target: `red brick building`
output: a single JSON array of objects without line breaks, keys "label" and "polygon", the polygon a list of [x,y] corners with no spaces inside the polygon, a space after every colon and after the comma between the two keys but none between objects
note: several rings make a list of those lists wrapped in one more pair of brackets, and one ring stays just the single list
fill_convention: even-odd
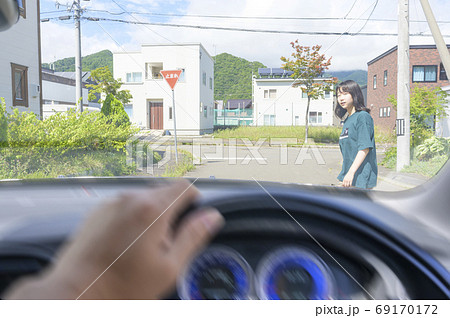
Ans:
[{"label": "red brick building", "polygon": [[[375,125],[383,129],[394,129],[396,120],[396,112],[392,104],[387,101],[390,94],[397,95],[397,46],[396,46],[368,62],[367,99],[367,106],[371,108],[371,112]],[[417,85],[430,88],[441,87],[449,85],[446,73],[435,45],[410,45],[410,87]],[[450,49],[450,45],[446,46]]]}]

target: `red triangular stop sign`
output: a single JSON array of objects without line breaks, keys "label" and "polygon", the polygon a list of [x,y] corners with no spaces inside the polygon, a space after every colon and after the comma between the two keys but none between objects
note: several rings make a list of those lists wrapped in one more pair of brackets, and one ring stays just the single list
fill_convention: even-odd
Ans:
[{"label": "red triangular stop sign", "polygon": [[182,70],[162,70],[160,72],[171,88],[173,90],[182,72]]}]

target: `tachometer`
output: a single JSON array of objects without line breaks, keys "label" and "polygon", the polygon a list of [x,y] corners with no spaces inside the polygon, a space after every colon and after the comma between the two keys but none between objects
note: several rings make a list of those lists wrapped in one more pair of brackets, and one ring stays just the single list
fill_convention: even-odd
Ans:
[{"label": "tachometer", "polygon": [[279,299],[328,299],[332,298],[333,280],[332,275],[327,267],[319,257],[309,251],[295,247],[285,247],[270,253],[261,260],[256,273],[257,287],[256,291],[260,299],[268,299],[272,300]]},{"label": "tachometer", "polygon": [[233,249],[222,246],[215,246],[207,249],[192,262],[184,274],[178,282],[178,293],[181,299],[249,299],[252,286],[253,273],[251,268],[241,255]]}]

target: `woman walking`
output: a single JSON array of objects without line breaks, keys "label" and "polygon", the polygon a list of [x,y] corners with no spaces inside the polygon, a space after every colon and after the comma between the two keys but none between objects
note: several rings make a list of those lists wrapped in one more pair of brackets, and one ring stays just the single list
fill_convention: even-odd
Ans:
[{"label": "woman walking", "polygon": [[378,173],[376,155],[376,151],[374,135],[374,126],[370,111],[364,104],[364,98],[361,89],[357,83],[351,80],[347,80],[337,85],[336,92],[337,100],[335,110],[335,114],[342,120],[345,118],[342,131],[339,140],[340,149],[343,157],[343,163],[341,172],[337,178],[342,181],[342,187],[354,187],[367,189],[371,189],[376,186]]}]

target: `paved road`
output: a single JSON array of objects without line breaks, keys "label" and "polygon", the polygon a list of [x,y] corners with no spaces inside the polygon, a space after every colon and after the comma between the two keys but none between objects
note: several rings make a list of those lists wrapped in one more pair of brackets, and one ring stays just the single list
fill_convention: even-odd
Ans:
[{"label": "paved road", "polygon": [[196,170],[191,172],[186,175],[188,177],[198,177],[207,178],[213,176],[217,178],[252,180],[253,179],[267,181],[305,183],[331,185],[339,183],[336,177],[340,173],[341,157],[339,149],[331,149],[312,147],[314,146],[301,148],[293,147],[274,147],[210,146],[201,145],[201,151],[194,150],[193,153],[197,158],[201,156],[201,165],[197,166]]},{"label": "paved road", "polygon": [[[294,183],[328,185],[339,185],[337,177],[341,169],[342,159],[338,146],[319,147],[312,144],[302,147],[291,147],[276,145],[265,142],[260,144],[243,140],[230,139],[224,141],[231,144],[221,144],[222,140],[216,140],[212,138],[179,138],[179,147],[193,154],[195,161],[196,169],[186,174],[187,177],[231,179],[255,180]],[[387,191],[397,191],[409,189],[426,182],[428,179],[417,174],[397,173],[380,165],[376,190]],[[174,150],[172,136],[160,136],[150,142],[153,148],[170,153]],[[380,150],[377,154],[378,163],[383,157],[384,153]],[[174,158],[169,158],[164,162],[171,162]],[[164,170],[164,166],[158,169]]]},{"label": "paved road", "polygon": [[[224,179],[237,179],[265,181],[328,185],[338,185],[339,181],[335,179],[341,170],[342,158],[338,148],[320,148],[313,145],[301,148],[295,147],[276,147],[264,146],[258,147],[236,146],[221,146],[201,145],[196,148],[192,146],[182,146],[187,150],[193,153],[197,159],[201,158],[201,164],[197,165],[195,170],[187,173],[185,177],[194,177],[207,178],[212,177]],[[376,190],[389,191],[398,191],[407,189],[426,181],[426,178],[413,180],[418,184],[404,183],[405,178],[395,180],[392,175],[392,171],[379,165],[379,176]],[[381,159],[383,155],[380,151],[377,157]]]}]

